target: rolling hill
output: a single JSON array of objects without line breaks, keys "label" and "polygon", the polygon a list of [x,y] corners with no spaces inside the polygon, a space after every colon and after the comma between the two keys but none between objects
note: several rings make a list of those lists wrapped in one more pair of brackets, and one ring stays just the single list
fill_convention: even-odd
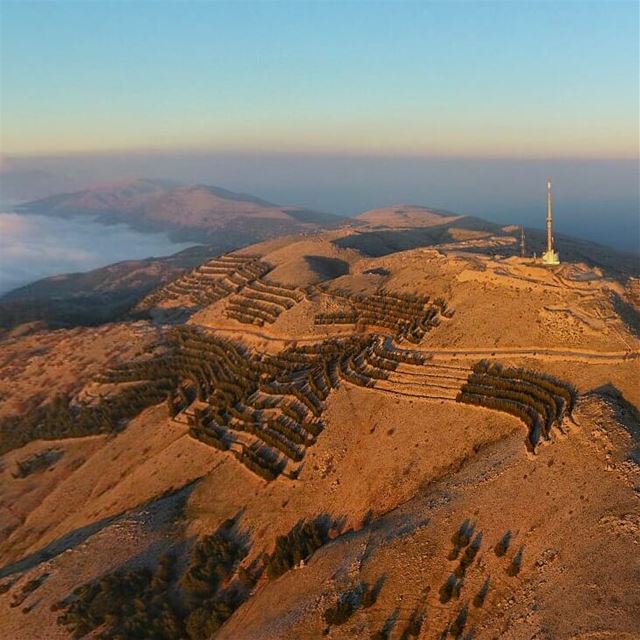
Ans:
[{"label": "rolling hill", "polygon": [[460,215],[449,212],[417,205],[400,204],[366,211],[355,216],[356,219],[377,227],[408,228],[415,228],[441,225],[465,217]]},{"label": "rolling hill", "polygon": [[518,230],[463,217],[428,213],[429,224],[388,213],[366,217],[360,225],[270,239],[207,259],[139,298],[133,316],[100,326],[8,333],[1,339],[0,390],[0,637],[25,639],[109,636],[128,638],[270,640],[321,638],[368,640],[506,639],[627,640],[640,636],[640,602],[637,598],[640,464],[640,346],[637,267],[622,253],[558,238],[562,265],[548,269],[532,257],[519,257]]},{"label": "rolling hill", "polygon": [[17,206],[17,212],[62,217],[90,216],[105,224],[123,223],[142,231],[166,231],[176,241],[194,241],[202,245],[168,257],[126,261],[82,274],[63,274],[38,281],[10,292],[0,298],[0,327],[10,328],[22,322],[44,321],[53,326],[90,325],[119,319],[139,297],[208,257],[262,240],[289,234],[309,234],[320,230],[354,223],[342,217],[294,207],[282,207],[252,196],[205,185],[185,186],[172,181],[143,179],[118,182],[71,193],[59,194]]},{"label": "rolling hill", "polygon": [[345,223],[345,218],[300,208],[279,206],[249,195],[235,193],[221,188],[203,185],[181,185],[171,181],[141,179],[102,185],[72,193],[60,194],[20,205],[17,210],[21,212],[65,217],[83,215],[94,216],[105,223],[122,222],[141,230],[166,230],[178,239],[204,243],[211,239],[228,249],[282,234],[308,231],[327,226],[335,226]]}]

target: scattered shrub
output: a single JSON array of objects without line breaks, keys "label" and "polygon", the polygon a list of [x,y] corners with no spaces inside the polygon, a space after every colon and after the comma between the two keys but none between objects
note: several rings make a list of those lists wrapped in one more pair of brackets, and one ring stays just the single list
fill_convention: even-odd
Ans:
[{"label": "scattered shrub", "polygon": [[345,623],[352,616],[358,606],[347,599],[340,599],[334,606],[327,609],[324,615],[325,622],[329,625],[340,625]]},{"label": "scattered shrub", "polygon": [[464,577],[467,569],[473,562],[480,548],[482,539],[482,534],[478,533],[470,544],[465,549],[455,573],[460,578]]},{"label": "scattered shrub", "polygon": [[467,519],[461,524],[456,532],[452,536],[451,541],[455,547],[461,548],[466,547],[469,543],[473,534],[475,526]]},{"label": "scattered shrub", "polygon": [[453,597],[458,598],[460,594],[463,584],[463,580],[459,579],[454,572],[447,579],[447,580],[441,587],[439,591],[439,598],[441,603],[444,604],[448,602]]},{"label": "scattered shrub", "polygon": [[425,618],[425,614],[424,611],[418,609],[413,611],[408,621],[406,626],[401,635],[400,640],[408,640],[411,638],[419,638]]},{"label": "scattered shrub", "polygon": [[275,550],[269,557],[266,568],[268,576],[273,579],[278,577],[295,566],[299,565],[301,561],[309,558],[312,554],[329,540],[328,534],[329,526],[325,518],[320,517],[308,522],[301,520],[285,535],[277,536]]},{"label": "scattered shrub", "polygon": [[247,550],[231,533],[233,526],[233,521],[226,521],[215,533],[199,540],[194,546],[191,557],[191,563],[182,580],[182,585],[190,598],[196,600],[205,598],[219,589],[221,583],[232,571],[239,562],[245,557]]},{"label": "scattered shrub", "polygon": [[468,614],[468,607],[465,605],[459,612],[455,619],[451,624],[449,628],[449,634],[455,637],[460,636],[463,632],[466,625]]},{"label": "scattered shrub", "polygon": [[50,449],[43,451],[32,455],[26,459],[17,462],[17,468],[16,472],[12,474],[14,478],[25,478],[32,474],[41,472],[45,470],[60,459],[65,454],[61,449]]},{"label": "scattered shrub", "polygon": [[144,409],[165,399],[171,383],[165,379],[156,379],[123,389],[116,397],[104,399],[94,405],[73,405],[70,396],[60,395],[44,406],[35,408],[24,415],[10,417],[0,421],[0,455],[10,450],[23,446],[32,440],[41,439],[48,440],[108,433],[121,430],[125,422],[136,416]]},{"label": "scattered shrub", "polygon": [[522,564],[523,558],[523,548],[520,548],[514,556],[511,561],[506,570],[507,575],[512,577],[517,576],[520,572]]},{"label": "scattered shrub", "polygon": [[[39,588],[49,576],[49,573],[44,573],[26,582],[14,596],[10,604],[10,607],[15,608],[21,605],[26,600],[28,596]],[[31,609],[28,607],[22,613],[28,613]],[[12,583],[5,583],[9,586],[6,590],[12,586]]]},{"label": "scattered shrub", "polygon": [[473,602],[474,607],[481,608],[484,604],[490,585],[490,580],[491,579],[487,578],[478,592],[474,597]]},{"label": "scattered shrub", "polygon": [[509,548],[512,536],[511,531],[507,531],[502,537],[496,544],[494,548],[494,552],[497,557],[502,557],[505,555]]},{"label": "scattered shrub", "polygon": [[238,564],[246,555],[248,550],[242,536],[236,533],[234,520],[228,520],[215,533],[200,540],[193,546],[190,562],[182,578],[177,575],[175,557],[169,553],[162,556],[156,569],[119,570],[78,588],[67,598],[54,606],[51,610],[62,610],[57,623],[68,628],[76,639],[100,629],[96,636],[103,639],[142,640],[206,640],[225,622],[245,599],[247,593],[239,579],[237,585],[232,581]]},{"label": "scattered shrub", "polygon": [[361,604],[362,608],[370,608],[377,600],[378,594],[381,587],[381,583],[380,583],[370,588],[365,582],[362,586]]}]

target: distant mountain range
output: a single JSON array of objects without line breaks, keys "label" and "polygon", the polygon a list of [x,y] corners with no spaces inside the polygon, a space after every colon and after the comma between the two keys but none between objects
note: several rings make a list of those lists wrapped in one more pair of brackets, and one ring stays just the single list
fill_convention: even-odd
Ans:
[{"label": "distant mountain range", "polygon": [[76,171],[53,172],[38,166],[33,166],[28,162],[8,157],[0,152],[0,205],[4,207],[32,200],[46,197],[55,194],[83,188],[87,184]]},{"label": "distant mountain range", "polygon": [[[91,216],[105,223],[123,222],[140,230],[167,231],[177,239],[195,241],[201,245],[167,257],[121,262],[88,272],[53,276],[9,292],[0,298],[0,327],[7,329],[22,323],[42,320],[53,327],[103,323],[121,318],[149,291],[170,281],[214,255],[286,234],[301,234],[342,226],[333,243],[338,250],[351,250],[365,256],[378,257],[414,248],[440,246],[444,251],[459,248],[474,252],[508,255],[518,254],[519,227],[504,227],[478,218],[415,205],[403,204],[367,211],[351,219],[302,209],[279,206],[253,196],[204,185],[186,186],[162,180],[133,180],[48,197],[19,206],[19,212],[62,217]],[[637,261],[634,256],[592,243],[559,235],[562,261],[584,261],[622,279],[637,274]],[[527,248],[530,255],[543,251],[545,235],[542,230],[527,229]],[[304,271],[306,262],[295,268]],[[307,262],[320,259],[311,255]]]},{"label": "distant mountain range", "polygon": [[235,193],[222,188],[204,185],[186,185],[164,180],[139,179],[102,185],[76,192],[54,195],[16,206],[18,212],[64,217],[92,216],[105,223],[123,222],[140,231],[167,231],[174,240],[208,243],[212,240],[221,251],[284,234],[311,231],[348,223],[347,218],[300,208],[276,205],[251,195]]},{"label": "distant mountain range", "polygon": [[22,322],[46,320],[52,327],[105,322],[120,316],[139,298],[155,287],[204,261],[207,257],[282,235],[314,232],[351,223],[350,219],[301,208],[280,206],[247,194],[239,194],[222,188],[203,185],[185,185],[169,180],[139,179],[108,184],[68,193],[52,195],[13,207],[16,212],[64,218],[91,217],[105,224],[124,223],[137,230],[145,232],[167,232],[174,241],[196,242],[201,245],[168,257],[125,261],[87,272],[49,277],[5,294],[0,305],[0,327],[13,326]]}]

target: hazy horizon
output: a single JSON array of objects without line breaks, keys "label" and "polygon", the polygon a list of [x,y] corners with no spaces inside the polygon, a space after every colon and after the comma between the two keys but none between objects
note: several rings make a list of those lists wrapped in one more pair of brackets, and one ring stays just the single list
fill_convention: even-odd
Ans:
[{"label": "hazy horizon", "polygon": [[[164,178],[218,186],[275,202],[346,215],[399,203],[412,203],[482,217],[499,223],[544,228],[546,178],[554,182],[556,231],[626,250],[640,251],[639,193],[640,123],[640,6],[634,1],[330,2],[94,2],[5,0],[0,7],[1,100],[0,145],[6,186],[8,165],[14,165],[17,190],[35,197],[124,178]],[[13,198],[0,193],[2,204]]]},{"label": "hazy horizon", "polygon": [[130,178],[150,178],[171,179],[190,184],[202,183],[251,194],[282,205],[299,206],[349,216],[374,208],[403,203],[417,204],[485,218],[502,224],[521,224],[534,228],[544,228],[546,179],[551,177],[554,187],[556,231],[630,251],[640,251],[640,198],[637,160],[605,159],[431,158],[417,157],[333,156],[325,154],[255,154],[223,153],[140,154],[84,154],[80,156],[42,157],[14,160],[14,168],[29,177],[29,172],[40,171],[32,180],[46,180],[46,194],[81,189],[94,184]]},{"label": "hazy horizon", "polygon": [[138,3],[6,0],[2,4],[2,149],[8,155],[36,155],[98,151],[181,150],[350,154],[608,158],[638,158],[639,63],[638,58],[639,7],[637,2],[292,2],[186,2]]}]

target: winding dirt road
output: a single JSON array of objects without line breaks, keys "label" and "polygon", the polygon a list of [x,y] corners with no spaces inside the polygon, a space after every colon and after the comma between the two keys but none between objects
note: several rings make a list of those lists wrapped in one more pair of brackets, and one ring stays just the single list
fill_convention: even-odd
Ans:
[{"label": "winding dirt road", "polygon": [[[530,357],[557,360],[566,360],[590,362],[600,362],[604,364],[623,362],[640,358],[640,350],[610,351],[598,351],[578,349],[567,349],[559,347],[539,347],[533,346],[490,348],[451,348],[429,347],[425,346],[414,350],[429,356],[434,360],[466,360],[476,358],[492,358],[501,356],[514,357]],[[247,335],[270,342],[280,343],[295,342],[301,344],[319,341],[334,336],[317,334],[298,336],[274,336],[249,328],[236,329],[228,328],[214,328],[216,334],[242,338]],[[340,333],[336,332],[335,337],[346,337],[353,332]]]}]

